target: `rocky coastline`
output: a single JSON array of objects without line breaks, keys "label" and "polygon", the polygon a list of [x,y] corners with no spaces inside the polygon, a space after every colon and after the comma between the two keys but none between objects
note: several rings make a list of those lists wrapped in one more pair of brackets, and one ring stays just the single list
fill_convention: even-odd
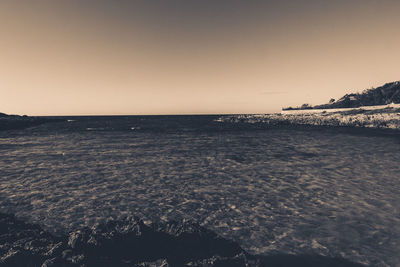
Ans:
[{"label": "rocky coastline", "polygon": [[0,213],[0,266],[40,266],[44,267],[57,266],[152,266],[156,267],[179,266],[225,266],[229,267],[242,266],[364,266],[341,258],[333,258],[316,255],[287,255],[279,254],[268,256],[251,255],[242,249],[237,243],[223,238],[211,231],[196,224],[187,222],[169,222],[146,224],[138,218],[128,218],[124,220],[111,220],[105,223],[67,233],[62,236],[55,236],[44,230],[38,225],[25,222],[10,214]]},{"label": "rocky coastline", "polygon": [[251,115],[240,115],[220,117],[217,121],[220,122],[242,123],[259,124],[269,126],[309,126],[344,127],[369,128],[378,129],[385,129],[400,130],[400,108],[388,108],[377,110],[365,110],[361,108],[356,108],[358,109],[351,110],[332,112],[306,113],[308,112],[293,114],[283,114],[279,113],[273,114]]},{"label": "rocky coastline", "polygon": [[347,94],[337,100],[333,99],[334,98],[330,99],[329,103],[318,105],[313,106],[309,104],[304,104],[299,107],[291,107],[283,108],[283,110],[298,110],[329,109],[348,108],[352,108],[374,106],[385,105],[393,103],[400,103],[400,81],[396,81],[388,83],[376,88],[365,89],[360,93],[355,93]]}]

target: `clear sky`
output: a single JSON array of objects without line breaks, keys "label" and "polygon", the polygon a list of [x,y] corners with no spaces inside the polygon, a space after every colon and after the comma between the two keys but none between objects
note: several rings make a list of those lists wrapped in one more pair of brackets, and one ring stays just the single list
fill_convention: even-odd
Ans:
[{"label": "clear sky", "polygon": [[260,113],[277,112],[284,106],[296,106],[304,103],[321,104],[350,92],[354,92],[400,79],[400,0],[279,0],[273,1],[241,0],[107,0],[0,0],[0,112],[33,115],[154,114]]}]

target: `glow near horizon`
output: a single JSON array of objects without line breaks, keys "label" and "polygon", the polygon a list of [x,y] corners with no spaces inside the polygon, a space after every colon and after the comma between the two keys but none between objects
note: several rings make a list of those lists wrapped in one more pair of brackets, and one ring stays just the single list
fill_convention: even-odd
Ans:
[{"label": "glow near horizon", "polygon": [[3,22],[0,26],[1,39],[0,46],[0,112],[33,115],[172,114],[266,113],[279,111],[282,106],[296,106],[304,103],[319,104],[346,94],[399,79],[398,64],[400,60],[400,38],[398,34],[400,3],[393,1],[220,1],[104,1],[5,1],[0,2],[0,14]]}]

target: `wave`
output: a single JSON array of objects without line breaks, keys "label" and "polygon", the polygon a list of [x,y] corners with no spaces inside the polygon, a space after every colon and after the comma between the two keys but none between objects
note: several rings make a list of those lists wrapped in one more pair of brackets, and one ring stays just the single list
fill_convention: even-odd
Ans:
[{"label": "wave", "polygon": [[101,127],[99,128],[89,128],[91,127],[85,129],[88,131],[103,131],[106,129]]},{"label": "wave", "polygon": [[209,230],[196,224],[185,221],[146,224],[138,218],[129,218],[122,220],[111,220],[106,223],[96,225],[91,228],[80,229],[61,236],[55,236],[45,231],[38,225],[25,222],[18,219],[13,215],[0,213],[0,265],[9,266],[129,266],[228,266],[352,266],[363,266],[340,258],[332,258],[315,255],[287,255],[279,254],[268,256],[251,255],[245,251],[235,242],[221,237]]}]

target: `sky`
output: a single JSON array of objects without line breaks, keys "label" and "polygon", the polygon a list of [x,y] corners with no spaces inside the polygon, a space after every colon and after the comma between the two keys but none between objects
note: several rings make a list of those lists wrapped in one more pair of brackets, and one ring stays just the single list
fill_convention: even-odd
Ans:
[{"label": "sky", "polygon": [[109,115],[263,113],[279,112],[282,107],[326,103],[332,98],[339,98],[347,93],[357,92],[389,82],[400,80],[400,1],[394,0],[275,0],[142,0],[0,0],[0,112],[33,115]]}]

